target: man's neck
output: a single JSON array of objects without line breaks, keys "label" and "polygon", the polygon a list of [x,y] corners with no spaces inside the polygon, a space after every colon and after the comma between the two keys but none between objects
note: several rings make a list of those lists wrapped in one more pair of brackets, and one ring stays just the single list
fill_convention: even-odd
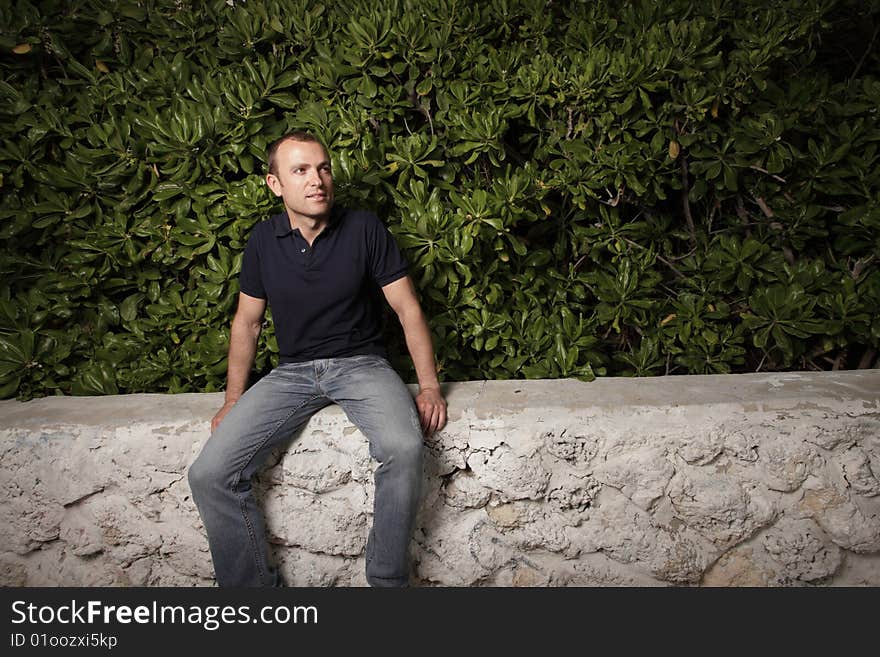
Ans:
[{"label": "man's neck", "polygon": [[329,214],[322,217],[310,217],[296,214],[288,211],[288,218],[292,229],[298,229],[305,240],[311,246],[314,240],[322,231],[329,222]]}]

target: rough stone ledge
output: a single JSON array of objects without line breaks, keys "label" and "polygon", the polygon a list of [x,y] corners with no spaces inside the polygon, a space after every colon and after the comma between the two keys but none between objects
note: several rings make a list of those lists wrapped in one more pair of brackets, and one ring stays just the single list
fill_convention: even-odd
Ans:
[{"label": "rough stone ledge", "polygon": [[[413,543],[413,584],[471,586],[880,585],[880,369],[842,372],[659,377],[636,379],[470,382],[445,384],[451,420],[445,430],[427,441],[424,495]],[[185,586],[214,584],[206,539],[188,488],[185,472],[207,438],[210,418],[222,402],[222,393],[0,401],[0,586]],[[336,406],[319,412],[287,449],[279,452],[258,482],[277,562],[292,585],[363,586],[363,550],[371,519],[373,468],[365,440]]]}]

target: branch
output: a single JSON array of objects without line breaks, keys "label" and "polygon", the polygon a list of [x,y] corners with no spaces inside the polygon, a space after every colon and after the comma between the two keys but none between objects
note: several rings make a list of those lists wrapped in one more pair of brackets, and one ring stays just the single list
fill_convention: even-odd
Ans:
[{"label": "branch", "polygon": [[695,247],[696,243],[696,234],[695,227],[689,203],[688,171],[687,158],[683,153],[681,159],[682,185],[683,183],[682,196],[682,202],[683,210],[691,237],[692,243]]},{"label": "branch", "polygon": [[[656,258],[665,264],[679,277],[683,279],[688,278],[680,271],[670,262],[658,254],[654,254]],[[624,241],[632,245],[642,249],[646,249],[647,248],[625,237],[621,237]],[[580,261],[577,263],[580,264]]]},{"label": "branch", "polygon": [[765,169],[760,167],[756,165],[749,165],[749,168],[763,173],[784,184],[788,184],[786,180],[779,176],[771,173]]},{"label": "branch", "polygon": [[869,44],[862,56],[848,82],[852,82],[855,78],[859,70],[863,64],[868,55],[871,51],[875,40],[880,32],[880,26],[880,25],[876,28]]},{"label": "branch", "polygon": [[877,353],[875,349],[869,348],[864,354],[860,360],[857,369],[866,369],[871,368],[872,361]]},{"label": "branch", "polygon": [[766,203],[762,197],[753,197],[753,199],[757,204],[763,213],[767,218],[771,218],[775,216],[773,212]]}]

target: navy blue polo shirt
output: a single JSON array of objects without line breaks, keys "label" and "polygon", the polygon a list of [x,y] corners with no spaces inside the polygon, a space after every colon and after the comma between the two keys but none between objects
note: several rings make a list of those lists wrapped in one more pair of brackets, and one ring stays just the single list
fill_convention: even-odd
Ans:
[{"label": "navy blue polo shirt", "polygon": [[386,355],[381,332],[382,300],[380,288],[407,275],[407,263],[389,232],[376,215],[368,211],[333,208],[328,223],[310,247],[298,229],[292,229],[286,211],[254,226],[244,253],[240,278],[240,291],[250,296],[267,299],[274,322],[281,363],[300,362],[316,359],[369,354]]}]

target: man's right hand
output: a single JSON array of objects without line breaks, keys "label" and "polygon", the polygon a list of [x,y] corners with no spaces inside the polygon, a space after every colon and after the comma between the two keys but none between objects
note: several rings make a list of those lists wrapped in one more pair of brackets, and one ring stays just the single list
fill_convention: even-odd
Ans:
[{"label": "man's right hand", "polygon": [[225,416],[234,405],[237,402],[233,401],[227,401],[215,415],[212,419],[211,424],[211,433],[214,433],[222,421]]}]

